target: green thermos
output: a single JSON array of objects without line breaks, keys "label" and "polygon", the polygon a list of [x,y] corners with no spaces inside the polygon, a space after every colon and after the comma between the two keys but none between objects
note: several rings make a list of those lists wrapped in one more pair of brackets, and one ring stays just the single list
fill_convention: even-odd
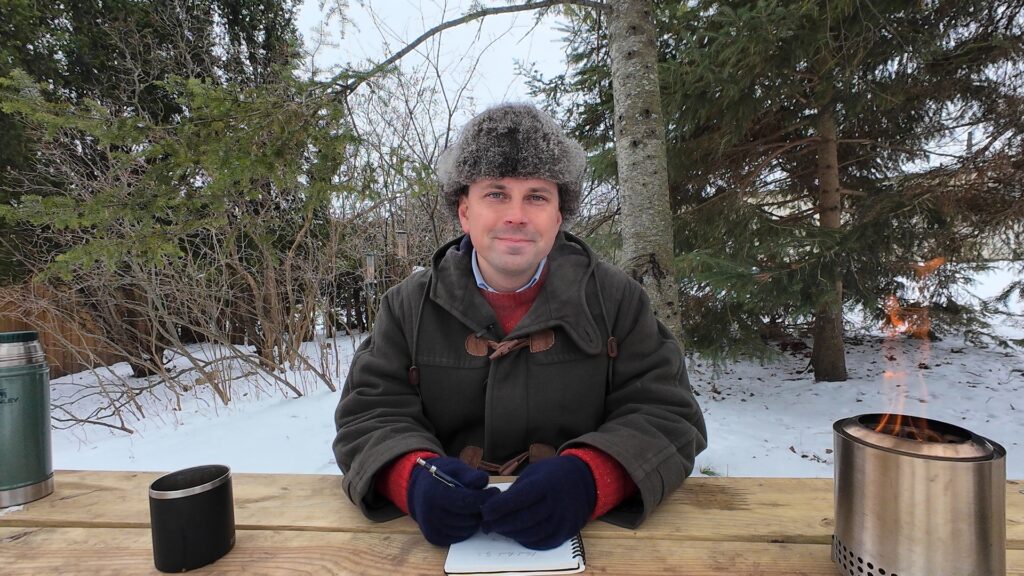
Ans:
[{"label": "green thermos", "polygon": [[49,372],[44,353],[36,332],[32,331],[0,333],[0,509],[43,498],[53,492],[53,475],[51,441]]}]

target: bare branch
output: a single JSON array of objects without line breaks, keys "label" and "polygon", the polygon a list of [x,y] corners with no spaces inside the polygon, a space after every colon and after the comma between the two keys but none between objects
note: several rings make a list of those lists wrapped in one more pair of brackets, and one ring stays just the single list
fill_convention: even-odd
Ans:
[{"label": "bare branch", "polygon": [[367,71],[355,73],[355,78],[346,83],[342,82],[342,78],[354,74],[348,71],[337,75],[327,83],[327,86],[338,86],[338,92],[334,97],[341,100],[363,83],[401,59],[431,37],[445,30],[488,16],[543,9],[561,5],[575,5],[593,8],[597,10],[606,10],[610,7],[600,0],[544,0],[538,2],[498,7],[487,8],[469,13],[459,18],[442,23],[425,32],[390,57]]}]

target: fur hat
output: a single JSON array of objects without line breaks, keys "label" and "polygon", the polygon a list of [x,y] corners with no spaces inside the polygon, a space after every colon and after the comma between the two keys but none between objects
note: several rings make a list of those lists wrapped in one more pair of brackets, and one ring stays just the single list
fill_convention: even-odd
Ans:
[{"label": "fur hat", "polygon": [[437,171],[441,192],[452,213],[457,213],[459,198],[465,194],[470,184],[481,179],[494,179],[506,177],[539,178],[554,181],[558,185],[560,211],[564,220],[569,220],[577,213],[580,199],[582,178],[586,160],[585,152],[579,144],[566,136],[558,123],[546,113],[529,104],[503,104],[488,109],[471,119],[461,131],[457,140],[442,153],[438,161]]}]

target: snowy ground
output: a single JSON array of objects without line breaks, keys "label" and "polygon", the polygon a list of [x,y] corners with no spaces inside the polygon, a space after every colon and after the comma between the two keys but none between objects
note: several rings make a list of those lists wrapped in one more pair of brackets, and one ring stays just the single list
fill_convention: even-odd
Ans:
[{"label": "snowy ground", "polygon": [[892,411],[931,418],[955,424],[1002,444],[1007,450],[1007,477],[1024,479],[1024,356],[1019,352],[972,348],[954,340],[935,342],[924,348],[916,341],[868,337],[860,344],[847,345],[847,361],[850,378],[846,382],[815,383],[812,376],[801,373],[808,364],[802,353],[787,356],[781,363],[764,366],[746,362],[732,365],[717,376],[699,366],[691,367],[691,378],[696,382],[709,431],[709,447],[696,462],[705,474],[732,476],[832,476],[833,423],[839,419],[860,414]]},{"label": "snowy ground", "polygon": [[[828,477],[832,475],[832,422],[853,415],[894,410],[959,425],[1002,444],[1007,450],[1007,478],[1024,478],[1024,351],[978,347],[953,337],[930,343],[874,333],[855,338],[847,347],[848,382],[816,383],[806,369],[805,351],[785,352],[777,362],[763,365],[753,361],[736,362],[718,370],[697,358],[690,359],[689,372],[707,421],[710,447],[696,461],[700,473],[710,475]],[[296,370],[283,376],[307,394],[300,398],[288,398],[270,383],[257,383],[255,377],[233,383],[233,402],[224,407],[206,386],[195,386],[178,398],[159,386],[139,397],[144,418],[129,417],[124,423],[133,434],[93,425],[78,425],[54,432],[54,466],[58,469],[87,469],[167,471],[204,463],[227,463],[235,472],[339,473],[330,447],[334,435],[333,412],[340,394],[315,381],[308,371]],[[310,355],[329,354],[325,365],[336,366],[332,380],[341,387],[357,338],[343,337],[309,345]],[[125,364],[108,369],[63,377],[52,382],[54,397],[81,393],[81,386],[131,373]],[[1017,318],[999,327],[1002,334],[1019,338],[1024,332]]]},{"label": "snowy ground", "polygon": [[[137,418],[129,413],[124,423],[133,433],[92,425],[77,425],[53,432],[54,468],[61,469],[163,471],[210,463],[227,464],[234,472],[340,473],[335,463],[331,446],[334,435],[333,413],[340,396],[308,372],[294,371],[284,375],[292,385],[306,393],[301,397],[287,397],[283,389],[265,381],[252,384],[255,378],[244,378],[231,384],[235,394],[226,407],[207,386],[195,386],[177,398],[160,385],[138,398],[146,418]],[[94,373],[84,372],[55,380],[51,387],[55,400],[62,394],[78,394],[80,384],[96,381],[97,376],[111,380],[130,380],[131,371],[127,364],[118,364]],[[342,337],[326,341],[340,368],[331,379],[340,390],[355,347],[362,338]],[[317,355],[323,347],[307,344],[311,355]],[[187,361],[179,359],[176,364],[187,366]],[[80,414],[88,412],[83,408],[74,412]]]}]

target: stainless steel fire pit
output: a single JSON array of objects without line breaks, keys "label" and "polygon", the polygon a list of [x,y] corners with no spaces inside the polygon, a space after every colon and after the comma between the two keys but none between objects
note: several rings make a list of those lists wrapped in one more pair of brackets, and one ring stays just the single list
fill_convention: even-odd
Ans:
[{"label": "stainless steel fire pit", "polygon": [[867,414],[837,421],[834,425],[835,455],[835,532],[832,545],[832,559],[842,576],[1005,576],[1005,450],[1001,445],[957,426],[930,419],[899,415]]}]

